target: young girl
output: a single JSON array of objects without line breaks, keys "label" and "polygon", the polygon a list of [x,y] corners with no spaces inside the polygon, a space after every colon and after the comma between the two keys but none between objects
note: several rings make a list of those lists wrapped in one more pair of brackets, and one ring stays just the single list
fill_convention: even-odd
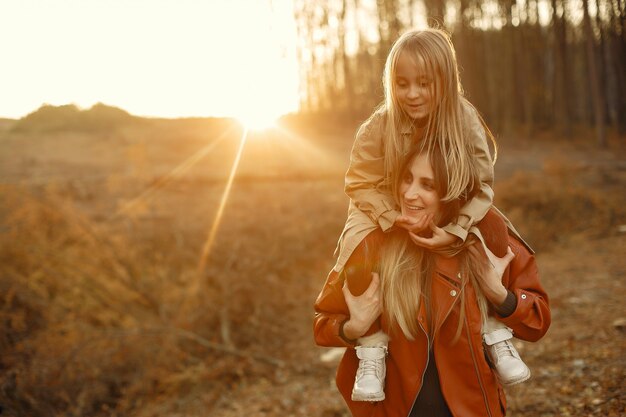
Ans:
[{"label": "young girl", "polygon": [[[495,143],[493,137],[473,106],[463,96],[454,49],[448,34],[438,29],[410,30],[396,41],[387,57],[383,79],[385,101],[359,129],[351,154],[350,166],[346,174],[345,192],[351,198],[347,220],[338,243],[338,257],[334,270],[340,273],[353,251],[368,234],[378,228],[388,232],[393,228],[405,228],[415,244],[447,256],[454,256],[462,249],[468,239],[477,239],[484,243],[481,233],[475,226],[493,205],[493,166],[486,135]],[[437,146],[444,155],[448,177],[447,194],[441,198],[443,203],[463,198],[470,177],[468,173],[476,172],[479,180],[478,191],[460,210],[458,217],[442,228],[435,226],[432,215],[424,213],[421,217],[400,215],[391,192],[391,178],[410,149],[417,145],[427,149]],[[379,401],[384,399],[385,358],[387,350],[387,336],[381,333],[367,334],[358,340],[357,352],[360,362],[352,397],[356,401]],[[531,374],[511,343],[512,332],[495,319],[487,319],[483,327],[484,341],[493,366],[503,384],[508,385],[525,381]],[[525,244],[508,220],[504,219],[511,232]],[[417,215],[424,209],[418,205],[413,208]]]}]

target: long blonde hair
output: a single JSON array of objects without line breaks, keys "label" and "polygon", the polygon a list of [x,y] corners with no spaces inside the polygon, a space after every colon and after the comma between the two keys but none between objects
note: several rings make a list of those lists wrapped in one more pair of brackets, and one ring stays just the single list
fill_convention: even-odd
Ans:
[{"label": "long blonde hair", "polygon": [[[418,313],[420,308],[420,303],[424,302],[429,322],[433,316],[433,306],[431,302],[431,279],[435,264],[435,254],[414,244],[405,232],[389,234],[381,250],[379,268],[381,278],[384,309],[384,315],[392,329],[399,328],[408,339],[413,340],[419,331]],[[419,155],[426,154],[433,169],[435,189],[439,196],[446,195],[449,179],[443,152],[436,144],[431,150],[416,148],[406,157],[402,167],[394,176],[394,196],[400,201],[399,185],[406,171]],[[476,280],[476,271],[466,251],[461,251],[458,256],[460,257],[461,285],[459,292],[460,306],[459,320],[454,340],[458,340],[465,318],[465,293],[467,284],[472,285],[477,297],[481,316],[486,319],[487,309],[487,302]],[[442,203],[437,223],[441,225],[448,223],[450,219],[456,217],[465,200],[472,197],[477,191],[477,179],[468,179],[464,193],[465,197]],[[431,322],[429,327],[431,343],[436,330]]]},{"label": "long blonde hair", "polygon": [[[467,185],[474,178],[471,144],[463,131],[464,105],[475,111],[473,107],[463,96],[463,89],[460,81],[455,51],[449,35],[444,30],[430,28],[422,30],[414,30],[404,33],[393,45],[386,61],[383,77],[385,99],[379,110],[386,112],[387,118],[384,133],[385,182],[390,186],[393,182],[393,174],[398,171],[405,156],[415,145],[412,138],[408,141],[402,134],[402,128],[412,123],[398,103],[395,88],[395,78],[399,56],[405,52],[415,58],[415,62],[419,62],[421,57],[425,66],[424,71],[432,76],[431,92],[435,106],[428,119],[420,146],[430,149],[437,144],[443,153],[449,181],[446,194],[441,196],[442,201],[451,201],[461,196]],[[497,146],[493,136],[482,119],[476,112],[488,136],[493,143],[495,152],[494,161],[497,155]]]}]

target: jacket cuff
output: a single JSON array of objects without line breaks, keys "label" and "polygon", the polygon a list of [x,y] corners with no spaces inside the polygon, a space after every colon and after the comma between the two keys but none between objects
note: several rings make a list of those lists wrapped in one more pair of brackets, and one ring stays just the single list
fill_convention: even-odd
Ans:
[{"label": "jacket cuff", "polygon": [[517,299],[515,294],[509,290],[507,290],[507,296],[502,304],[498,306],[494,306],[495,311],[500,317],[505,318],[511,316],[514,312],[517,306]]},{"label": "jacket cuff", "polygon": [[339,323],[339,337],[346,343],[351,346],[355,346],[357,342],[357,339],[351,339],[347,338],[344,332],[344,326],[348,319],[346,319]]},{"label": "jacket cuff", "polygon": [[463,241],[464,243],[467,238],[468,232],[468,231],[461,226],[461,225],[453,223],[451,223],[443,227],[443,230],[457,237]]},{"label": "jacket cuff", "polygon": [[380,215],[378,219],[378,223],[383,231],[386,231],[393,227],[397,218],[401,214],[396,210],[388,210]]},{"label": "jacket cuff", "polygon": [[[515,308],[511,314],[507,316],[503,316],[499,315],[502,322],[507,326],[512,327],[522,322],[526,317],[534,302],[534,296],[533,294],[522,289],[516,289],[508,292],[513,294],[515,298]],[[497,309],[495,313],[498,313]],[[509,295],[507,295],[508,300]]]}]

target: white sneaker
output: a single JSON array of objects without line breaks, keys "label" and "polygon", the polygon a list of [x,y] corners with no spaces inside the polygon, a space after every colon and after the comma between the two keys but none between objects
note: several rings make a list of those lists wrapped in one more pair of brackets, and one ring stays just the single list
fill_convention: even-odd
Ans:
[{"label": "white sneaker", "polygon": [[511,330],[507,328],[503,328],[484,334],[483,338],[486,345],[488,354],[491,360],[494,369],[501,383],[507,386],[514,385],[525,381],[530,378],[530,371],[511,342],[513,336]]},{"label": "white sneaker", "polygon": [[379,347],[357,346],[356,351],[359,360],[359,364],[351,397],[353,401],[381,401],[385,399],[384,387],[386,372],[386,365],[385,360],[387,352],[387,347]]}]

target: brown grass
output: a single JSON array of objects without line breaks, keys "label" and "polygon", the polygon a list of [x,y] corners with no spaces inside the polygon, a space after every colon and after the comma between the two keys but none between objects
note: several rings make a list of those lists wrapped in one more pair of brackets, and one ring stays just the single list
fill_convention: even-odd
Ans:
[{"label": "brown grass", "polygon": [[530,244],[538,250],[549,250],[557,243],[566,241],[576,234],[582,234],[594,238],[617,234],[619,225],[626,224],[626,195],[622,189],[626,175],[623,171],[616,170],[611,166],[592,166],[557,158],[545,160],[542,171],[536,172],[517,172],[509,178],[496,185],[496,205],[502,209]]},{"label": "brown grass", "polygon": [[[119,131],[112,137],[71,132],[37,134],[18,132],[0,136],[0,308],[0,403],[6,416],[71,416],[242,415],[251,409],[265,415],[346,415],[330,381],[334,369],[319,364],[310,333],[311,304],[332,264],[332,251],[345,217],[347,201],[342,192],[342,181],[352,137],[319,137],[312,141],[300,141],[275,132],[248,141],[206,268],[198,270],[202,249],[214,220],[238,142],[236,131],[183,172],[175,169],[221,135],[228,124],[217,126],[201,121],[161,121]],[[624,208],[624,172],[607,166],[588,166],[557,159],[548,161],[540,172],[515,174],[496,184],[497,203],[534,247],[546,252],[576,233],[593,239],[616,234],[617,226],[626,223]],[[233,401],[240,392],[255,404],[248,406]],[[311,399],[302,399],[304,389]]]},{"label": "brown grass", "polygon": [[[153,415],[216,407],[216,399],[244,378],[276,370],[288,360],[281,351],[290,335],[309,336],[294,317],[296,307],[308,307],[312,273],[308,269],[321,252],[331,261],[332,241],[343,215],[318,219],[317,204],[327,204],[328,169],[335,169],[323,152],[304,156],[301,144],[250,137],[213,249],[203,270],[198,270],[200,257],[234,159],[238,132],[231,133],[187,170],[180,170],[178,163],[188,160],[222,135],[212,126],[192,121],[155,121],[148,131],[144,126],[111,138],[66,132],[39,135],[20,132],[0,138],[6,143],[19,144],[18,153],[3,153],[5,183],[0,186],[0,315],[0,364],[5,371],[0,377],[0,402],[5,414],[22,416]],[[91,153],[92,149],[102,149],[102,140],[123,145],[128,151],[112,148],[109,153]],[[38,170],[37,181],[19,175],[25,169]],[[50,140],[61,144],[49,153],[40,153]],[[64,139],[82,144],[81,148],[62,146]],[[31,166],[11,164],[21,158],[31,161]],[[302,239],[304,234],[322,233],[312,240]],[[294,186],[310,195],[293,194]],[[319,172],[320,181],[310,177]],[[286,298],[285,291],[297,292]],[[341,181],[340,170],[333,173]],[[340,183],[331,187],[340,191]]]}]

